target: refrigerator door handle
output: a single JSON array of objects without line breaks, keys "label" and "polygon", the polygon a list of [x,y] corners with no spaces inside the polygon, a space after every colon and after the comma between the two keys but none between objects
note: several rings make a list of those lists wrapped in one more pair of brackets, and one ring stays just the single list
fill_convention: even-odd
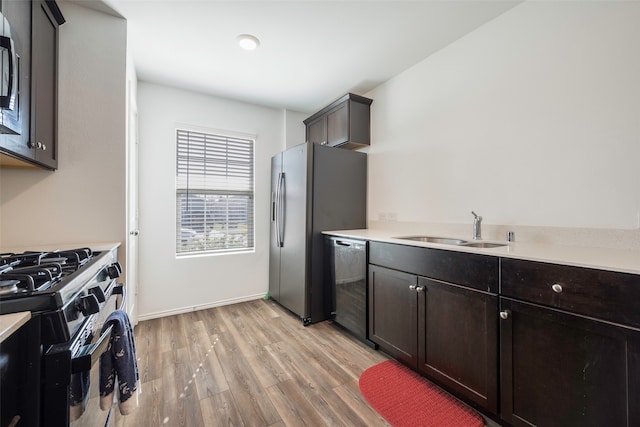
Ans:
[{"label": "refrigerator door handle", "polygon": [[[271,221],[273,224],[274,237],[277,239],[277,243],[278,247],[280,246],[279,241],[278,218],[278,190],[277,185],[275,191],[272,191],[271,196],[272,209],[271,212]],[[278,179],[279,182],[279,176]]]},{"label": "refrigerator door handle", "polygon": [[278,243],[280,247],[284,247],[284,226],[285,222],[284,213],[284,195],[285,173],[283,172],[279,174],[277,197],[277,210],[278,208],[276,223],[276,230],[278,238]]},{"label": "refrigerator door handle", "polygon": [[277,242],[277,247],[281,247],[279,226],[280,206],[280,191],[281,179],[282,173],[279,172],[276,186],[275,195],[275,203],[273,216],[274,220],[274,229],[275,235]]}]

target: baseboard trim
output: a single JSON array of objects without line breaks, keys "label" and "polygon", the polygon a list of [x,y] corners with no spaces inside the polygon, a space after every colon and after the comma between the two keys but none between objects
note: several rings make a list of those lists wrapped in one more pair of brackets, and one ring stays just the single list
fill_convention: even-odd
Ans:
[{"label": "baseboard trim", "polygon": [[196,311],[217,307],[221,306],[234,304],[264,298],[264,293],[260,294],[257,294],[243,297],[235,298],[204,304],[174,309],[142,314],[138,314],[137,318],[138,322],[148,320],[180,314]]}]

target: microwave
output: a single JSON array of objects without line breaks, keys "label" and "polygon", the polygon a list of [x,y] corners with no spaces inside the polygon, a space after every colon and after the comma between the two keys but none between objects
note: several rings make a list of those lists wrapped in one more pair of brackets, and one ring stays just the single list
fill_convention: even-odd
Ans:
[{"label": "microwave", "polygon": [[22,130],[20,100],[20,57],[17,51],[12,35],[10,23],[4,14],[0,11],[0,68],[1,72],[0,77],[0,133],[17,135],[21,134]]}]

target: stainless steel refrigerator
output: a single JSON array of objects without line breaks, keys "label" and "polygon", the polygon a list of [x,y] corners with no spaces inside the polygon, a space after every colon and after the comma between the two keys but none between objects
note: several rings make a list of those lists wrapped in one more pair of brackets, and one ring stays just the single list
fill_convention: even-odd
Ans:
[{"label": "stainless steel refrigerator", "polygon": [[269,296],[299,317],[305,325],[328,319],[331,308],[331,293],[330,284],[324,284],[324,248],[322,230],[366,229],[367,157],[365,153],[310,143],[306,143],[291,148],[272,157],[271,172],[271,214],[270,263]]}]

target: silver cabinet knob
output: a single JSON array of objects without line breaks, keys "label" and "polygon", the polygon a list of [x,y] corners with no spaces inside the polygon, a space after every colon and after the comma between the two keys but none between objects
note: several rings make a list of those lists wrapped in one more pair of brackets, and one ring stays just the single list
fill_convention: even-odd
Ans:
[{"label": "silver cabinet knob", "polygon": [[43,143],[42,146],[42,150],[45,151],[46,151],[47,147],[46,144]]},{"label": "silver cabinet knob", "polygon": [[36,147],[39,149],[42,149],[43,144],[39,141],[36,143]]},{"label": "silver cabinet knob", "polygon": [[501,319],[505,320],[509,318],[510,312],[509,310],[504,310],[499,313]]},{"label": "silver cabinet knob", "polygon": [[554,284],[553,284],[551,288],[556,293],[562,293],[563,289],[561,285],[558,283]]},{"label": "silver cabinet knob", "polygon": [[409,290],[415,291],[417,287],[417,285],[410,285],[409,288]]},{"label": "silver cabinet knob", "polygon": [[32,149],[36,147],[36,145],[31,141],[29,141],[28,144],[28,148]]},{"label": "silver cabinet knob", "polygon": [[419,292],[423,292],[425,290],[425,286],[418,286],[417,288],[416,286],[416,291]]}]

